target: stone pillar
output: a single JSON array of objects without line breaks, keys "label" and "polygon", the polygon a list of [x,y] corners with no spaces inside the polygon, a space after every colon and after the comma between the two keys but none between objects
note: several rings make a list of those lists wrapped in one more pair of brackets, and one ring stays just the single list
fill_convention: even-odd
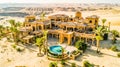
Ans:
[{"label": "stone pillar", "polygon": [[66,27],[66,32],[67,30],[67,25]]},{"label": "stone pillar", "polygon": [[92,38],[92,46],[94,43],[94,38]]},{"label": "stone pillar", "polygon": [[68,36],[68,45],[72,44],[71,43],[71,38],[72,37]]},{"label": "stone pillar", "polygon": [[41,25],[42,30],[44,30],[44,25]]},{"label": "stone pillar", "polygon": [[68,38],[67,36],[68,40],[68,45],[70,45],[71,44],[72,36],[73,33],[68,34]]},{"label": "stone pillar", "polygon": [[50,30],[52,27],[51,21],[50,20]]},{"label": "stone pillar", "polygon": [[63,33],[60,33],[59,40],[60,43],[63,43],[64,39]]}]

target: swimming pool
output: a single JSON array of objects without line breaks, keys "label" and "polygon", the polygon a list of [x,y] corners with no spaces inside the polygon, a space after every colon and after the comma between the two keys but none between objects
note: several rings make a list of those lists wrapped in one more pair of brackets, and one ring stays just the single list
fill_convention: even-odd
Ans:
[{"label": "swimming pool", "polygon": [[53,45],[55,46],[50,46],[49,48],[50,52],[54,54],[61,55],[62,53],[62,47],[58,45]]}]

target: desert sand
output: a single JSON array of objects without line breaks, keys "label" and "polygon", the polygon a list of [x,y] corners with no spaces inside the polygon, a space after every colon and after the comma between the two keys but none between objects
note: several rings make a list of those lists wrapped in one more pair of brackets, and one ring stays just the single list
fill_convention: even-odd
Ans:
[{"label": "desert sand", "polygon": [[[0,42],[0,67],[2,66],[3,67],[12,67],[19,66],[36,67],[48,67],[50,62],[52,61],[48,60],[46,56],[41,57],[37,57],[38,49],[38,48],[33,45],[31,46],[22,45],[18,47],[22,47],[26,49],[22,52],[18,52],[10,46],[14,43],[7,42],[6,39],[2,39]],[[81,67],[84,60],[87,60],[96,65],[99,65],[100,67],[104,66],[105,67],[120,67],[120,58],[117,58],[117,52],[112,52],[114,51],[109,50],[109,47],[113,44],[109,44],[112,42],[109,40],[107,41],[105,41],[101,42],[101,47],[102,47],[101,49],[102,55],[98,55],[95,50],[96,50],[96,47],[94,46],[92,46],[89,48],[87,50],[84,54],[79,56],[76,60],[70,60],[66,62],[74,62],[79,66]],[[111,22],[111,30],[114,29],[119,31],[120,33],[120,13],[118,13],[111,11],[105,12],[107,11],[94,11],[96,12],[90,11],[84,11],[83,13],[82,11],[82,16],[84,17],[92,15],[96,15],[100,16],[100,21],[102,18],[106,18],[107,20],[106,24],[107,26],[108,22]],[[24,18],[12,17],[7,17],[7,20],[11,19],[15,19],[17,21],[24,22]],[[59,13],[64,13],[68,15],[73,15],[76,13],[72,12],[56,12]],[[3,25],[8,25],[8,22],[6,22],[6,18],[5,20],[2,20],[1,23]],[[120,41],[119,39],[117,44],[116,44],[120,50]],[[53,40],[52,42],[58,42],[54,40]]]},{"label": "desert sand", "polygon": [[[18,47],[22,47],[26,49],[22,52],[18,52],[10,46],[14,43],[7,42],[6,39],[2,39],[4,40],[0,41],[1,45],[0,46],[0,65],[3,67],[11,67],[20,66],[35,67],[48,67],[50,62],[53,62],[49,60],[48,61],[47,56],[39,57],[37,57],[38,49],[38,48],[33,45],[32,46],[28,46],[22,45]],[[96,65],[99,65],[100,67],[104,66],[105,67],[119,67],[120,65],[120,58],[117,58],[117,52],[114,52],[108,49],[112,44],[110,44],[111,41],[109,40],[107,41],[105,41],[101,42],[101,50],[102,54],[100,55],[96,53],[96,47],[94,46],[89,47],[84,54],[79,56],[79,57],[76,58],[76,60],[69,60],[65,63],[69,64],[66,66],[69,67],[70,63],[74,62],[79,66],[81,67],[84,60],[87,60],[92,63]],[[120,50],[120,42],[119,40],[117,44],[116,44]],[[56,43],[57,42],[56,39],[52,39],[52,42]],[[60,67],[60,62],[59,61],[55,61],[59,63],[58,66],[59,64],[59,67]],[[50,39],[49,44],[51,41]]]}]

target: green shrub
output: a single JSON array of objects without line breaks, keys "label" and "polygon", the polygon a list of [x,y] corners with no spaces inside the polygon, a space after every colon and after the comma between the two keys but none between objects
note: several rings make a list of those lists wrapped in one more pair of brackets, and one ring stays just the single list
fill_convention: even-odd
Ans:
[{"label": "green shrub", "polygon": [[2,38],[3,37],[0,37],[0,41]]},{"label": "green shrub", "polygon": [[16,50],[20,52],[24,51],[24,48],[20,47],[16,47]]},{"label": "green shrub", "polygon": [[17,47],[16,44],[14,44],[11,46],[15,49]]},{"label": "green shrub", "polygon": [[61,60],[61,64],[64,65],[65,65],[65,60]]},{"label": "green shrub", "polygon": [[56,62],[51,62],[49,65],[49,67],[58,67]]},{"label": "green shrub", "polygon": [[83,63],[83,67],[94,67],[94,65],[90,63],[88,62],[90,61],[84,61]]},{"label": "green shrub", "polygon": [[7,60],[8,62],[12,62],[11,61],[13,60],[10,60],[8,57]]},{"label": "green shrub", "polygon": [[116,43],[117,40],[116,37],[119,37],[119,32],[116,30],[111,30],[112,36],[112,42],[113,44]]},{"label": "green shrub", "polygon": [[23,51],[19,48],[16,48],[16,50],[20,52],[21,51]]},{"label": "green shrub", "polygon": [[71,63],[71,67],[76,67],[76,63]]},{"label": "green shrub", "polygon": [[81,52],[79,51],[81,50],[76,50],[78,51],[73,51],[72,54],[76,55]]},{"label": "green shrub", "polygon": [[117,57],[119,57],[120,59],[120,53],[117,53]]},{"label": "green shrub", "polygon": [[116,45],[112,45],[110,49],[113,51],[117,51],[117,46]]},{"label": "green shrub", "polygon": [[83,53],[87,48],[87,44],[84,43],[84,41],[80,40],[75,43],[75,47],[79,50],[83,50]]}]

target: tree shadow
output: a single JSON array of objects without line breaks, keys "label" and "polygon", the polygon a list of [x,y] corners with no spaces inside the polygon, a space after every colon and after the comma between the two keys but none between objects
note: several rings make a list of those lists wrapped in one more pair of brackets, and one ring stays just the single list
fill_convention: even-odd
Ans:
[{"label": "tree shadow", "polygon": [[29,50],[31,52],[37,52],[36,49],[38,47],[32,44],[23,44],[25,45],[20,45],[18,46],[24,47],[24,48]]},{"label": "tree shadow", "polygon": [[[71,67],[72,63],[73,62],[66,62],[65,66],[63,67]],[[75,65],[78,67],[83,67],[77,64]]]},{"label": "tree shadow", "polygon": [[112,42],[112,40],[108,39],[110,40],[104,40],[100,42],[100,44],[101,48],[105,48],[109,49],[112,45],[115,45],[119,47],[120,47],[120,40],[116,40],[118,41],[114,44]]},{"label": "tree shadow", "polygon": [[[103,52],[102,54],[98,54],[95,50],[89,49],[87,49],[83,54],[78,56],[78,57],[75,58],[75,61],[81,61],[81,63],[83,59],[87,59],[85,58],[90,56],[88,55],[91,55],[99,57],[103,57]],[[78,67],[82,67],[80,66],[78,65]]]},{"label": "tree shadow", "polygon": [[113,57],[116,57],[117,59],[117,56],[112,55],[104,53],[102,54],[105,55]]},{"label": "tree shadow", "polygon": [[83,54],[81,55],[80,55],[74,59],[77,61],[82,61],[82,59],[86,59]]},{"label": "tree shadow", "polygon": [[100,44],[101,48],[105,48],[109,49],[110,48],[112,44],[111,40],[104,40],[100,42]]},{"label": "tree shadow", "polygon": [[87,49],[85,53],[84,54],[84,55],[90,57],[88,56],[89,54],[94,56],[103,57],[102,55],[104,54],[100,52],[101,53],[97,53],[97,51],[89,48],[90,49]]}]

